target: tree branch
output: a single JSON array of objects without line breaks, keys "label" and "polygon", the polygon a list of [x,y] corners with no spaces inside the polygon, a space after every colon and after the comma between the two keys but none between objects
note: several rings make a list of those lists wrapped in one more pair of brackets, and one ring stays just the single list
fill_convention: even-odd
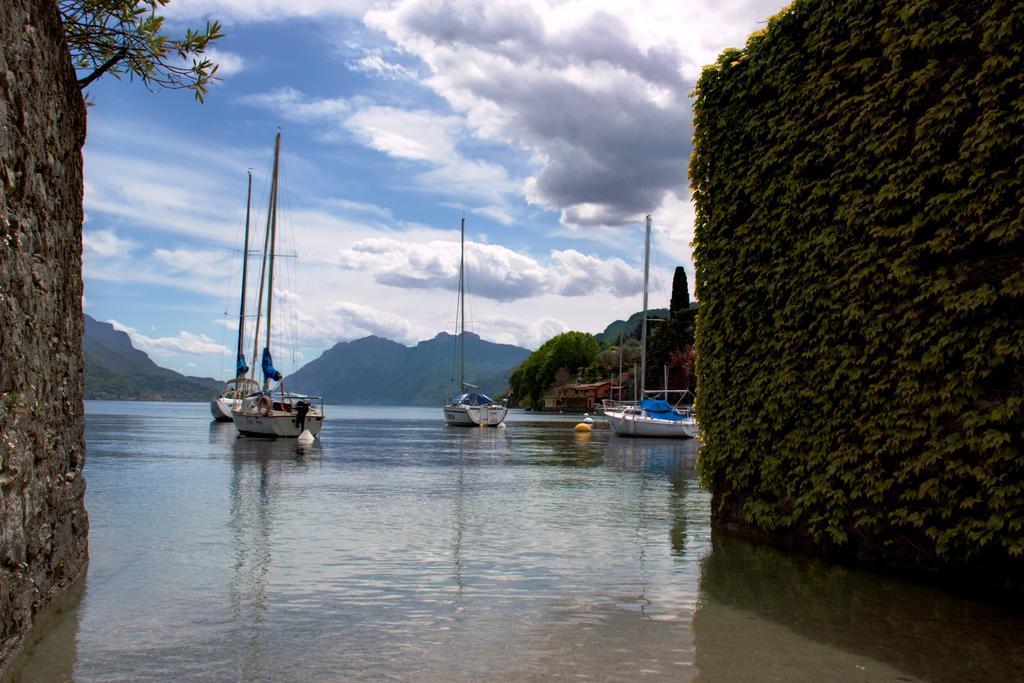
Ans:
[{"label": "tree branch", "polygon": [[127,48],[122,47],[109,59],[89,75],[83,78],[78,80],[79,88],[83,89],[106,72],[127,55]]}]

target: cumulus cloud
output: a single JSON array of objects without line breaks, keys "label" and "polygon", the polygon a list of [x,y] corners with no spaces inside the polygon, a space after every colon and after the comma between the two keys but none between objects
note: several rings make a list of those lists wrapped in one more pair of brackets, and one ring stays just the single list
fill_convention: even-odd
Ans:
[{"label": "cumulus cloud", "polygon": [[427,331],[403,317],[365,305],[346,301],[337,301],[326,309],[325,324],[328,337],[333,340],[358,338],[368,335],[374,335],[409,343],[427,335]]},{"label": "cumulus cloud", "polygon": [[535,349],[554,336],[570,329],[566,323],[554,317],[543,317],[535,319],[518,319],[507,317],[483,316],[473,326],[474,330],[484,338],[493,342],[518,345],[531,349]]},{"label": "cumulus cloud", "polygon": [[[633,295],[642,288],[642,275],[619,258],[603,259],[572,250],[552,251],[549,262],[545,264],[500,245],[468,241],[466,247],[467,282],[473,294],[499,301],[510,301],[546,294],[580,296],[602,289],[621,295]],[[387,237],[359,240],[350,248],[339,250],[333,262],[342,268],[370,272],[377,283],[410,289],[457,289],[459,273],[459,243],[439,240],[422,243],[411,243]]]},{"label": "cumulus cloud", "polygon": [[214,48],[208,48],[205,52],[205,56],[218,65],[216,76],[224,78],[235,75],[244,71],[247,65],[245,59],[239,54]]},{"label": "cumulus cloud", "polygon": [[366,23],[385,32],[389,38],[424,61],[433,75],[425,82],[466,118],[476,135],[529,150],[539,170],[524,184],[528,201],[561,212],[563,222],[572,225],[617,225],[634,219],[657,206],[666,193],[684,189],[686,163],[691,149],[687,95],[693,85],[682,76],[683,57],[677,46],[669,43],[644,46],[641,36],[633,35],[618,17],[599,8],[587,13],[573,2],[577,17],[539,2],[485,4],[411,0],[390,10],[370,11]]},{"label": "cumulus cloud", "polygon": [[169,356],[188,355],[227,354],[229,351],[226,347],[204,334],[196,334],[183,330],[175,337],[150,337],[140,332],[136,329],[122,324],[115,320],[108,321],[117,330],[124,332],[129,335],[134,346],[148,354]]},{"label": "cumulus cloud", "polygon": [[473,0],[403,0],[388,8],[369,11],[364,20],[410,54],[419,56],[431,76],[423,81],[466,119],[475,136],[529,150],[537,169],[523,186],[529,202],[560,212],[563,223],[575,226],[620,225],[658,207],[667,195],[685,192],[687,163],[691,148],[689,95],[701,65],[710,62],[721,48],[740,41],[756,24],[783,6],[783,0],[736,0],[724,3],[626,3],[598,0],[480,2]]},{"label": "cumulus cloud", "polygon": [[563,296],[585,296],[597,288],[603,288],[622,296],[630,296],[642,290],[642,273],[619,258],[601,259],[572,249],[551,252],[551,267],[557,283],[555,291]]},{"label": "cumulus cloud", "polygon": [[[534,170],[516,189],[535,205],[560,212],[563,223],[572,226],[611,226],[637,220],[643,213],[657,209],[669,196],[684,194],[691,141],[689,96],[702,65],[711,62],[723,48],[741,44],[753,29],[787,4],[787,0],[706,0],[683,3],[664,1],[632,3],[615,0],[398,0],[394,2],[305,0],[279,4],[268,0],[176,0],[165,11],[174,18],[225,17],[228,21],[264,22],[296,17],[361,17],[366,26],[384,33],[391,46],[348,46],[348,68],[386,80],[415,80],[437,93],[467,125],[464,135],[507,144],[529,152]],[[368,131],[356,116],[348,124],[349,130],[385,153],[416,159],[417,141],[385,127]],[[499,180],[502,169],[496,165],[457,175],[458,166],[440,162],[437,172],[418,178],[436,191],[452,178],[467,181],[483,170]],[[342,101],[286,102],[279,92],[276,105],[293,118],[314,115],[305,108],[347,109],[354,104]],[[488,183],[466,184],[478,190]]]},{"label": "cumulus cloud", "polygon": [[[275,302],[289,304],[285,313],[279,305],[278,310],[283,312],[274,317],[273,334],[275,339],[287,346],[294,347],[301,341],[303,347],[325,347],[341,341],[346,341],[374,335],[408,344],[429,335],[429,330],[408,320],[404,317],[370,306],[349,301],[337,300],[312,312],[305,306],[301,297],[289,291],[282,291],[275,294]],[[237,329],[237,325],[224,323],[226,327]]]}]

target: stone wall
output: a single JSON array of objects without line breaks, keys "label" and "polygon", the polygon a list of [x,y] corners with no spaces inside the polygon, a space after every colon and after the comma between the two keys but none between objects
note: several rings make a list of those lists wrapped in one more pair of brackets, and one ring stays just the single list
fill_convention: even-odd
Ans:
[{"label": "stone wall", "polygon": [[0,0],[0,173],[0,532],[0,674],[5,670],[39,609],[84,572],[87,561],[87,517],[84,507],[85,482],[82,475],[84,456],[81,241],[83,183],[81,150],[85,137],[86,112],[70,61],[55,3],[50,0]]}]

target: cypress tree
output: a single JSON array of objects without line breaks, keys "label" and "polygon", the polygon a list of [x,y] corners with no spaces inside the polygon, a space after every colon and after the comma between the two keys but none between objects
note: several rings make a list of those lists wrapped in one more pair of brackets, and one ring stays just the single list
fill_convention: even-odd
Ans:
[{"label": "cypress tree", "polygon": [[671,298],[670,301],[670,311],[673,318],[676,312],[689,309],[688,280],[683,266],[677,266],[674,273]]}]

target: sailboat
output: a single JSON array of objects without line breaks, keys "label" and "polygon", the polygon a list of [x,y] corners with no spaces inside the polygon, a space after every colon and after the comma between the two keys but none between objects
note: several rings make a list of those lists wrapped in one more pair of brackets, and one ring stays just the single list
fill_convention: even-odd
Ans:
[{"label": "sailboat", "polygon": [[[278,194],[278,178],[281,135],[278,131],[275,141],[273,169],[261,270],[253,353],[255,360],[260,338],[260,328],[264,299],[266,290],[266,325],[265,342],[261,358],[263,377],[262,388],[245,396],[233,409],[231,415],[237,430],[244,435],[253,436],[310,438],[320,432],[324,418],[322,398],[293,395],[284,389],[283,376],[274,366],[271,353],[272,313]],[[249,380],[255,382],[255,367]],[[278,383],[271,388],[271,381]]]},{"label": "sailboat", "polygon": [[248,174],[248,184],[241,284],[240,306],[237,342],[236,370],[235,377],[227,381],[222,390],[211,399],[210,406],[212,417],[217,421],[232,422],[232,410],[239,405],[242,399],[249,394],[259,390],[259,383],[247,376],[249,369],[245,359],[243,347],[244,339],[247,272],[249,249],[251,196],[252,192],[252,175],[250,170]]},{"label": "sailboat", "polygon": [[465,382],[465,222],[463,217],[460,226],[460,251],[459,296],[456,324],[458,331],[457,341],[459,346],[459,376],[458,395],[448,399],[443,407],[443,412],[446,424],[461,426],[497,426],[503,422],[508,412],[507,402],[498,403],[489,397],[479,392],[479,387]]},{"label": "sailboat", "polygon": [[612,429],[616,434],[626,436],[676,438],[694,438],[697,434],[697,423],[692,407],[682,403],[693,395],[687,390],[671,390],[667,388],[667,376],[664,390],[645,390],[648,295],[651,227],[651,216],[647,214],[646,221],[644,264],[643,314],[642,321],[641,358],[639,400],[631,402],[606,399],[603,403],[604,412]]}]

